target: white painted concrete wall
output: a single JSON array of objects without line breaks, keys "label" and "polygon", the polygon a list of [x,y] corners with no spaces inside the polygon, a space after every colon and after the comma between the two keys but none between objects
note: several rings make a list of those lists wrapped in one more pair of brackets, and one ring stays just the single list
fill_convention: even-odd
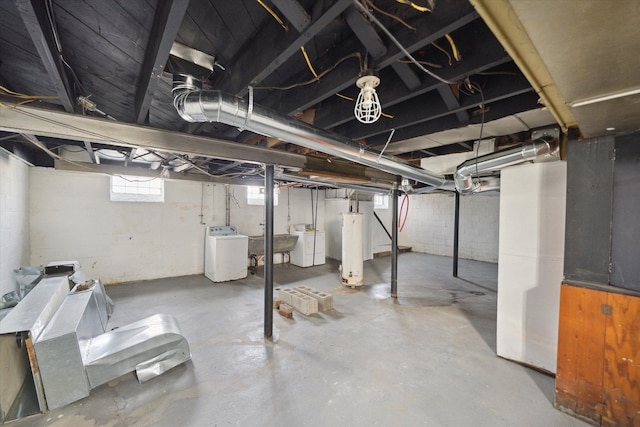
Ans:
[{"label": "white painted concrete wall", "polygon": [[[91,277],[100,277],[105,284],[204,273],[204,238],[207,225],[225,225],[225,186],[185,181],[165,181],[165,203],[113,202],[109,200],[109,177],[102,175],[66,172],[43,168],[31,168],[30,198],[31,204],[31,264],[40,264],[56,260],[78,259]],[[281,189],[279,204],[275,210],[275,233],[287,233],[290,224],[312,222],[310,189]],[[247,206],[246,201],[246,187],[232,185],[231,224],[237,226],[241,234],[258,235],[263,233],[264,212],[262,206]],[[320,191],[318,215],[319,229],[323,229],[324,215],[324,196]],[[290,210],[287,205],[287,195],[290,199]],[[276,262],[282,259],[276,255]]]},{"label": "white painted concrete wall", "polygon": [[[412,251],[447,256],[453,256],[453,240],[455,197],[451,194],[409,195],[409,213],[404,229],[399,235],[399,245],[412,247]],[[461,196],[460,222],[459,256],[463,258],[491,262],[498,262],[498,233],[500,197],[498,193],[488,193],[465,196]]]},{"label": "white painted concrete wall", "polygon": [[18,289],[14,276],[13,270],[22,266],[29,265],[29,199],[28,195],[29,185],[29,166],[14,156],[0,149],[0,296],[8,292]]},{"label": "white painted concrete wall", "polygon": [[504,169],[502,173],[500,213],[500,247],[498,271],[497,328],[497,355],[554,372],[556,368],[560,289],[563,274],[565,210],[566,204],[566,162],[519,165]]}]

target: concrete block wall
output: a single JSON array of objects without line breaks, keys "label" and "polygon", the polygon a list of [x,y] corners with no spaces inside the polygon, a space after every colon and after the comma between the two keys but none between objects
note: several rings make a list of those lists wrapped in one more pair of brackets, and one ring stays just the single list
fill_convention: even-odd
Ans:
[{"label": "concrete block wall", "polygon": [[0,296],[18,288],[15,281],[13,270],[21,266],[29,265],[29,170],[29,166],[14,156],[0,149]]},{"label": "concrete block wall", "polygon": [[[109,200],[110,177],[96,174],[66,172],[45,168],[31,168],[30,202],[31,248],[31,264],[41,264],[55,260],[78,259],[91,277],[101,278],[105,284],[204,273],[204,240],[207,225],[225,225],[225,186],[186,181],[165,181],[165,203],[113,202]],[[312,222],[310,189],[281,189],[278,205],[275,210],[275,234],[287,233],[290,224]],[[231,186],[230,191],[233,196],[230,206],[231,225],[237,226],[240,234],[257,235],[263,234],[264,206],[246,205],[246,186]],[[322,191],[319,196],[318,222],[323,229],[324,199]],[[275,261],[281,263],[281,256],[276,254]]]},{"label": "concrete block wall", "polygon": [[[409,213],[404,229],[399,235],[399,244],[405,246],[411,246],[415,252],[420,252],[438,255],[449,256],[453,255],[453,241],[455,198],[452,194],[409,195]],[[465,196],[461,197],[459,254],[461,258],[471,259],[495,263],[498,259],[499,199],[498,193],[488,193]]]}]

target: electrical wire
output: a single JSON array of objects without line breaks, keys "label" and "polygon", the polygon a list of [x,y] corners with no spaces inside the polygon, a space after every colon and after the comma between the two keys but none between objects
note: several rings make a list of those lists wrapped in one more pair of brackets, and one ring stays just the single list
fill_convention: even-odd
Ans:
[{"label": "electrical wire", "polygon": [[[429,66],[435,68],[442,68],[443,66],[439,64],[432,63],[427,61],[416,61],[419,62],[421,64]],[[412,61],[408,60],[399,60],[396,62],[407,64],[413,63]],[[451,65],[451,64],[452,63],[448,64]]]},{"label": "electrical wire", "polygon": [[[399,229],[399,232],[402,232],[407,220],[409,211],[409,194],[407,193],[406,192],[401,203],[397,220],[397,225]],[[405,216],[404,214],[404,218],[402,221],[402,216],[403,208],[405,205],[405,201],[407,202],[406,206]]]},{"label": "electrical wire", "polygon": [[396,0],[396,2],[403,4],[409,5],[410,6],[416,10],[422,12],[430,12],[431,14],[432,10],[430,8],[423,6],[421,6],[409,0]]},{"label": "electrical wire", "polygon": [[[416,28],[412,26],[397,16],[383,10],[374,5],[372,1],[368,0],[363,0],[365,3],[373,9],[382,14],[394,20],[395,20],[407,28],[413,31],[416,31]],[[356,0],[356,4],[358,3]]]},{"label": "electrical wire", "polygon": [[[358,9],[359,9],[386,34],[397,47],[421,70],[432,77],[441,82],[447,84],[455,84],[455,82],[447,80],[441,77],[427,69],[416,60],[411,54],[393,35],[363,4],[356,0],[354,3]],[[365,2],[370,0],[364,0]]]},{"label": "electrical wire", "polygon": [[483,132],[485,121],[485,114],[486,108],[484,94],[481,87],[477,84],[469,80],[469,84],[470,88],[475,89],[480,93],[482,105],[481,112],[481,125],[479,135],[478,143],[476,144],[475,155],[475,159],[476,179],[477,179],[476,183],[479,187],[480,179],[478,171],[478,162],[479,148],[482,141]]},{"label": "electrical wire", "polygon": [[453,39],[449,34],[445,34],[445,38],[449,43],[452,50],[453,56],[456,61],[456,62],[460,62],[461,58],[461,56]]},{"label": "electrical wire", "polygon": [[304,45],[300,47],[300,48],[303,55],[306,63],[309,69],[318,82],[320,78],[317,73],[313,67],[306,51]]},{"label": "electrical wire", "polygon": [[447,51],[443,48],[440,46],[439,46],[435,41],[430,44],[440,51],[446,55],[448,60],[448,65],[451,66],[452,64],[452,58],[448,51]]},{"label": "electrical wire", "polygon": [[59,99],[59,96],[47,95],[29,95],[13,91],[9,89],[4,86],[0,85],[0,95],[4,95],[13,98],[17,98],[23,100],[19,102],[18,101],[17,105],[21,105],[29,103],[37,100],[48,99]]},{"label": "electrical wire", "polygon": [[362,70],[362,54],[359,52],[355,52],[338,60],[334,65],[320,73],[317,78],[314,78],[310,80],[281,87],[268,87],[262,86],[254,87],[254,89],[259,90],[289,90],[294,88],[303,86],[315,83],[326,75],[331,72],[336,68],[342,63],[347,60],[353,58],[358,58],[361,70]]},{"label": "electrical wire", "polygon": [[274,11],[267,5],[261,0],[257,0],[258,3],[276,20],[286,32],[287,31],[289,30],[288,26],[284,23],[282,19],[278,16],[276,12]]},{"label": "electrical wire", "polygon": [[395,132],[395,128],[392,128],[389,136],[385,144],[378,157],[378,162],[379,162],[384,152],[388,146],[393,137]]}]

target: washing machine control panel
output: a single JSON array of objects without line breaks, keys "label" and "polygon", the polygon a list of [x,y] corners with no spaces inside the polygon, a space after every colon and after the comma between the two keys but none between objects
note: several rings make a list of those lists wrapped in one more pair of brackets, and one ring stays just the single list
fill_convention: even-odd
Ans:
[{"label": "washing machine control panel", "polygon": [[219,236],[236,235],[238,234],[237,229],[235,226],[210,226],[208,229],[208,235],[211,236]]}]

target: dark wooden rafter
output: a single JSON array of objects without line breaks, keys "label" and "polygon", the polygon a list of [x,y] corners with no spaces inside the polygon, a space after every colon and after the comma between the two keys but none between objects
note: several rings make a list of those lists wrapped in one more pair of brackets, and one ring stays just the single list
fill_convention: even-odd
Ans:
[{"label": "dark wooden rafter", "polygon": [[[445,35],[470,23],[478,18],[478,14],[474,11],[472,6],[466,1],[456,0],[441,4],[438,9],[438,13],[420,17],[415,23],[416,31],[405,28],[398,30],[395,35],[398,40],[409,52],[413,52],[441,38]],[[346,61],[320,81],[312,85],[281,92],[272,96],[266,105],[276,109],[286,114],[292,114],[306,109],[332,96],[350,86],[354,85],[360,71],[359,64],[354,61]],[[318,70],[330,68],[335,63],[337,58],[343,57],[354,52],[353,43],[345,42],[340,48],[335,50],[330,57],[325,57],[315,65]],[[382,69],[389,66],[405,56],[396,46],[392,44],[388,49],[387,53],[372,63],[371,68]]]},{"label": "dark wooden rafter", "polygon": [[450,85],[442,84],[437,87],[437,90],[440,96],[445,103],[449,111],[454,111],[458,119],[461,123],[467,123],[469,120],[469,116],[466,110],[460,109],[461,105],[459,100],[454,93]]},{"label": "dark wooden rafter", "polygon": [[304,8],[295,0],[273,0],[271,1],[298,32],[302,32],[311,22],[311,18]]},{"label": "dark wooden rafter", "polygon": [[137,86],[135,101],[135,113],[137,123],[143,123],[147,121],[150,105],[158,83],[158,79],[162,74],[188,5],[190,0],[166,0],[158,3],[151,32],[149,37],[149,41],[142,66],[142,71]]},{"label": "dark wooden rafter", "polygon": [[392,64],[391,63],[391,67],[398,76],[403,82],[408,90],[413,90],[419,87],[421,83],[419,76],[412,70],[408,63],[396,62]]},{"label": "dark wooden rafter", "polygon": [[47,73],[50,80],[53,85],[61,103],[67,112],[75,112],[75,97],[72,80],[60,54],[57,47],[53,28],[47,14],[46,5],[44,1],[24,0],[16,0],[16,6],[29,33]]},{"label": "dark wooden rafter", "polygon": [[[361,138],[367,138],[381,133],[385,133],[391,128],[400,129],[424,122],[434,120],[452,114],[457,116],[457,112],[464,112],[482,105],[483,101],[478,92],[466,98],[454,108],[450,108],[442,99],[438,92],[434,91],[416,98],[414,102],[399,104],[386,111],[393,116],[393,119],[382,118],[373,124],[363,126],[354,121],[350,122],[335,129],[337,133],[342,134],[354,139]],[[516,76],[509,76],[510,78],[495,82],[484,89],[484,102],[487,104],[507,98],[514,97],[533,90],[528,82],[524,77]]]},{"label": "dark wooden rafter", "polygon": [[368,53],[372,58],[377,59],[383,56],[387,53],[387,48],[382,40],[369,21],[357,10],[355,6],[351,6],[346,10],[344,15],[349,26],[366,49]]},{"label": "dark wooden rafter", "polygon": [[[405,141],[407,140],[449,129],[457,128],[461,125],[454,114],[450,114],[441,118],[420,123],[400,129],[395,132],[393,140],[389,145],[387,151],[392,154],[404,153],[418,150],[423,148],[421,141]],[[517,96],[515,96],[498,101],[486,106],[484,117],[485,122],[487,122],[540,107],[539,102],[539,96],[532,90]],[[367,139],[367,144],[376,147],[380,147],[384,145],[387,139],[387,134],[380,134]],[[479,124],[482,119],[482,115],[479,110],[477,114],[473,114],[469,124]]]},{"label": "dark wooden rafter", "polygon": [[338,0],[325,11],[317,16],[312,16],[312,22],[300,33],[293,31],[285,31],[273,20],[268,20],[265,24],[253,38],[251,43],[242,50],[240,56],[236,58],[226,80],[221,83],[220,90],[239,95],[243,95],[247,93],[249,85],[257,85],[270,75],[288,59],[295,54],[327,25],[341,14],[346,8],[352,4],[352,0]]},{"label": "dark wooden rafter", "polygon": [[[511,60],[500,43],[492,37],[489,29],[482,25],[475,34],[475,40],[482,40],[482,45],[478,44],[465,54],[462,61],[454,66],[437,70],[437,74],[446,80],[459,81],[471,75],[488,70]],[[386,83],[395,79],[395,74],[384,70],[381,74],[381,85],[376,89],[384,111],[391,106],[401,103],[438,88],[442,83],[432,77],[424,75],[422,82],[418,87],[410,89],[402,85]],[[332,128],[355,119],[349,108],[344,108],[345,101],[336,97],[332,97],[320,104],[316,116],[315,125],[324,128]],[[325,79],[333,79],[332,74]]]}]

